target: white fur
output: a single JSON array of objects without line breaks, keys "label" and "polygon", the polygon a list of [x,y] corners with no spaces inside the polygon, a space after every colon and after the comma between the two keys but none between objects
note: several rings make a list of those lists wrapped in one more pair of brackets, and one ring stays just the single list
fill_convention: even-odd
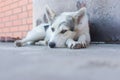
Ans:
[{"label": "white fur", "polygon": [[[83,48],[87,47],[89,45],[90,41],[89,27],[88,22],[88,18],[86,10],[86,8],[82,8],[78,11],[74,12],[65,12],[60,15],[54,20],[55,14],[50,8],[46,8],[46,14],[50,25],[46,32],[45,33],[44,25],[45,25],[47,24],[42,24],[37,27],[33,28],[30,32],[29,31],[27,35],[24,39],[20,40],[19,40],[15,42],[17,46],[22,46],[26,43],[28,42],[33,43],[36,41],[41,40],[35,44],[44,45],[48,44],[49,46],[49,43],[53,42],[55,43],[55,47],[66,47],[74,49]],[[69,26],[63,25],[59,26],[61,22],[67,22],[67,18],[68,18],[71,17],[75,20],[74,23],[74,31],[71,31],[69,28]],[[78,21],[79,16],[82,16],[79,23],[77,23]],[[61,33],[62,30],[68,30],[64,33]],[[53,20],[55,21],[51,24],[50,21]],[[52,28],[56,29],[54,30],[56,31],[52,31]],[[77,39],[77,41],[74,40]]]},{"label": "white fur", "polygon": [[[75,49],[79,48],[83,48],[88,46],[91,40],[90,39],[89,29],[88,18],[86,10],[86,8],[83,8],[78,11],[76,12],[65,12],[63,13],[59,16],[57,18],[51,26],[52,29],[52,27],[55,28],[55,32],[53,32],[49,42],[54,42],[56,45],[56,47],[66,47],[66,46],[70,48],[75,48]],[[63,29],[67,29],[67,27],[63,25],[63,26],[58,27],[58,25],[62,22],[66,21],[67,19],[67,17],[72,16],[74,18],[75,18],[80,15],[83,14],[84,14],[79,23],[78,25],[76,20],[75,23],[75,24],[74,28],[75,26],[75,31],[70,31],[69,29],[66,33],[62,34],[59,32]],[[78,41],[74,41],[74,39],[78,39]]]},{"label": "white fur", "polygon": [[26,37],[21,40],[19,40],[15,41],[16,46],[20,46],[18,47],[26,45],[28,43],[32,44],[33,43],[36,41],[41,40],[43,40],[45,37],[46,33],[44,29],[44,25],[45,25],[47,24],[42,24],[34,28],[30,31],[27,33]]}]

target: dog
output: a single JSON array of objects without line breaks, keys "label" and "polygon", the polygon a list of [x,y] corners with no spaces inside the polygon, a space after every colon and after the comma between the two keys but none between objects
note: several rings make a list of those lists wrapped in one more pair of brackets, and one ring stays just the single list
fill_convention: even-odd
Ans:
[{"label": "dog", "polygon": [[[48,6],[45,9],[45,15],[47,19],[48,23],[42,23],[36,27],[34,28],[29,32],[28,33],[26,37],[21,40],[19,40],[15,41],[15,45],[19,47],[26,45],[26,43],[30,42],[29,43],[31,44],[36,43],[34,44],[41,45],[47,45],[51,48],[62,48],[67,47],[71,49],[76,49],[85,48],[89,45],[91,40],[90,37],[89,26],[88,21],[88,17],[86,7],[83,7],[77,11],[73,12],[64,12],[59,15],[56,15],[54,11]],[[39,42],[36,42],[37,41]]]}]

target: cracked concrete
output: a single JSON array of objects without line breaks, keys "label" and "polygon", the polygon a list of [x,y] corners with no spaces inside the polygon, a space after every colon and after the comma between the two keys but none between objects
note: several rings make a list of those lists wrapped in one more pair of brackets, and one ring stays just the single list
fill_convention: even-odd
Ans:
[{"label": "cracked concrete", "polygon": [[65,48],[61,48],[51,49],[45,46],[28,46],[19,48],[14,46],[12,43],[0,43],[0,80],[120,80],[120,75],[119,77],[120,71],[120,45],[118,44],[92,44],[87,48],[85,49],[73,50]]}]

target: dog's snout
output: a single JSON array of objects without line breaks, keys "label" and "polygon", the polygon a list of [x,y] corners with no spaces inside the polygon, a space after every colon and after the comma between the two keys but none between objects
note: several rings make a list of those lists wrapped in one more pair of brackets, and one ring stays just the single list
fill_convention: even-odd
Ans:
[{"label": "dog's snout", "polygon": [[50,48],[54,48],[56,45],[54,42],[50,42],[49,45]]}]

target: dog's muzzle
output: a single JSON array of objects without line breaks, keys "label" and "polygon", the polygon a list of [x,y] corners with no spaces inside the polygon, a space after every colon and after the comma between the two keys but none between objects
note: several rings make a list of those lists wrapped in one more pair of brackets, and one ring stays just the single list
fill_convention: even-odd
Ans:
[{"label": "dog's muzzle", "polygon": [[50,42],[49,45],[50,48],[55,48],[56,44],[54,42]]}]

